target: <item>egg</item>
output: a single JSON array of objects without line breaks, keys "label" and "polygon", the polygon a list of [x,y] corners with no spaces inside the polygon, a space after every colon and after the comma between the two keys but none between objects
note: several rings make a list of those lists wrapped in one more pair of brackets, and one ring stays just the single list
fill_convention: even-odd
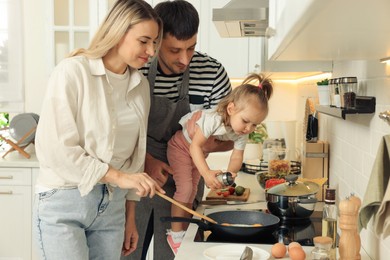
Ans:
[{"label": "egg", "polygon": [[273,245],[271,249],[271,255],[275,258],[283,258],[286,254],[287,250],[286,246],[282,243],[277,243]]},{"label": "egg", "polygon": [[306,256],[306,254],[302,247],[294,246],[296,247],[289,248],[289,256],[291,260],[305,260]]},{"label": "egg", "polygon": [[297,242],[291,242],[288,246],[288,250],[292,249],[290,248],[298,247],[302,248],[302,246]]}]

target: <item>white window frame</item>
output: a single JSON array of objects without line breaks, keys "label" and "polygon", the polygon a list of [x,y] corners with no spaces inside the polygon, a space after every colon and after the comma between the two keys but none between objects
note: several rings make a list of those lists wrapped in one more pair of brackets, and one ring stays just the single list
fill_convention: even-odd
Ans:
[{"label": "white window frame", "polygon": [[[0,65],[1,66],[0,70],[5,70],[8,78],[6,81],[0,81],[0,112],[6,112],[17,113],[24,112],[24,86],[23,49],[22,24],[23,20],[22,9],[22,0],[0,0],[0,14],[3,17],[0,17],[0,47],[2,44],[1,35],[5,36],[6,35],[8,39],[8,57],[7,61]],[[1,14],[1,12],[6,12],[7,15]]]},{"label": "white window frame", "polygon": [[55,32],[65,32],[69,33],[69,40],[68,44],[69,52],[81,46],[74,46],[74,37],[75,33],[80,32],[89,32],[89,40],[91,40],[99,25],[103,20],[107,13],[109,9],[109,5],[108,0],[89,0],[89,24],[85,26],[76,26],[73,24],[74,18],[74,5],[76,0],[67,0],[69,5],[68,6],[69,20],[70,24],[65,26],[56,26],[54,23],[54,17],[55,13],[54,6],[54,1],[62,1],[60,0],[49,0],[47,6],[46,12],[47,18],[47,32],[49,36],[47,43],[49,51],[48,62],[48,71],[52,71],[56,64],[56,53]]}]

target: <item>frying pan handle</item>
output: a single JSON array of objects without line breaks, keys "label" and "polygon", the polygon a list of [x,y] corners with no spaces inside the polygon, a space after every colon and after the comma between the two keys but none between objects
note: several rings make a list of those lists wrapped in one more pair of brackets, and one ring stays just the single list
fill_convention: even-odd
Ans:
[{"label": "frying pan handle", "polygon": [[204,230],[208,230],[210,229],[209,225],[198,219],[191,218],[177,217],[160,217],[160,221],[165,222],[186,222],[193,223],[197,224],[200,228]]}]

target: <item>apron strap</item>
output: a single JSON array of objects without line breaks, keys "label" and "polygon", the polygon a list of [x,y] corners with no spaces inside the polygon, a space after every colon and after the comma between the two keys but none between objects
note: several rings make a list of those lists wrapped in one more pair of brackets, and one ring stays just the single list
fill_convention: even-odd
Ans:
[{"label": "apron strap", "polygon": [[[153,103],[153,98],[155,82],[156,76],[157,76],[158,60],[157,56],[153,58],[151,63],[150,66],[147,78],[148,78],[149,84],[150,86],[151,100]],[[182,81],[180,87],[178,84],[178,89],[179,99],[183,99],[185,97],[189,95],[189,77],[190,79],[189,72],[189,65],[183,74]]]}]

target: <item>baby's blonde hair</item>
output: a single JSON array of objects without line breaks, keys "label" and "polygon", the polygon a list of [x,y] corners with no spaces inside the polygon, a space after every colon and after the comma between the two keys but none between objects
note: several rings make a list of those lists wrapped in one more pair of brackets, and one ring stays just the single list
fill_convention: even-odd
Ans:
[{"label": "baby's blonde hair", "polygon": [[267,78],[262,74],[251,73],[243,80],[242,84],[233,89],[231,93],[223,98],[219,103],[217,107],[217,111],[219,115],[221,115],[223,121],[225,125],[229,125],[230,122],[229,117],[227,110],[229,103],[234,103],[238,110],[237,111],[241,110],[248,104],[250,99],[255,99],[266,114],[268,114],[268,102],[273,92],[273,83],[271,79]]}]

